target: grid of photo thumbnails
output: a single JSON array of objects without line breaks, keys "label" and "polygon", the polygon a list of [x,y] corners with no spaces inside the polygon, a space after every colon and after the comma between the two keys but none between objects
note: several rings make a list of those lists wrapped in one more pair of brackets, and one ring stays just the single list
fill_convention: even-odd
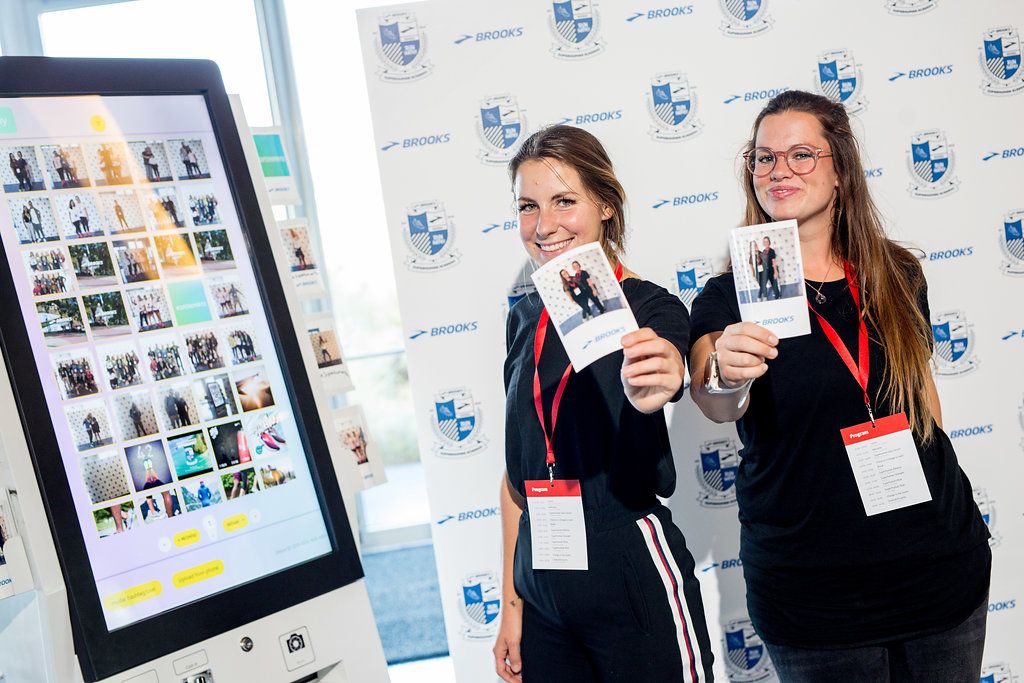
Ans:
[{"label": "grid of photo thumbnails", "polygon": [[286,484],[295,479],[286,414],[277,409],[250,312],[251,301],[236,272],[236,254],[222,219],[220,200],[212,182],[202,140],[183,137],[82,143],[0,146],[8,162],[0,165],[2,182],[53,372],[74,443],[98,536],[104,538]]}]

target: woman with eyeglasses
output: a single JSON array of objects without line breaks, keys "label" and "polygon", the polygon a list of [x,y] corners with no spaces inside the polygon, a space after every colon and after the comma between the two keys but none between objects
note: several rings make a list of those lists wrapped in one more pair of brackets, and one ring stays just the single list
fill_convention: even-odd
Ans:
[{"label": "woman with eyeglasses", "polygon": [[[975,683],[980,677],[991,563],[987,528],[972,497],[972,489],[942,428],[939,400],[929,367],[932,343],[925,277],[915,256],[885,236],[881,217],[869,194],[856,141],[843,105],[810,93],[789,90],[770,101],[756,118],[745,159],[746,225],[797,219],[812,333],[779,341],[768,329],[741,320],[732,272],[710,279],[692,308],[691,395],[707,417],[717,422],[734,421],[744,446],[736,486],[741,526],[741,550],[749,614],[783,682],[901,681]],[[851,462],[860,440],[891,432],[892,453],[901,453],[907,477],[922,476],[927,488],[913,505],[891,499],[886,510],[876,511],[872,492],[860,493]]]}]

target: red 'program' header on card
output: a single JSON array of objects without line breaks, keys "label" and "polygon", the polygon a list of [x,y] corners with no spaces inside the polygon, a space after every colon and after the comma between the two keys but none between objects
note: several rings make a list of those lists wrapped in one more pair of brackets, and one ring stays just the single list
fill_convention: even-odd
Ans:
[{"label": "red 'program' header on card", "polygon": [[877,419],[874,427],[870,421],[842,429],[841,433],[845,445],[848,446],[909,429],[909,425],[905,413],[900,413]]},{"label": "red 'program' header on card", "polygon": [[581,496],[581,492],[579,480],[556,480],[553,483],[548,480],[528,480],[524,481],[527,498],[544,497],[577,497]]}]

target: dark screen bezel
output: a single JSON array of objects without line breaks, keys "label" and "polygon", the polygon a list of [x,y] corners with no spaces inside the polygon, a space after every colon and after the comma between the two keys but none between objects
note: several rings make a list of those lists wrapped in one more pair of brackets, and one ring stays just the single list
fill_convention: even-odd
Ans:
[{"label": "dark screen bezel", "polygon": [[0,343],[67,587],[76,649],[86,682],[105,678],[324,594],[362,578],[362,570],[317,407],[229,101],[216,63],[204,60],[68,59],[31,57],[0,57],[0,97],[200,95],[204,97],[258,286],[268,312],[268,322],[284,379],[292,398],[296,429],[308,455],[312,477],[332,549],[328,554],[113,631],[108,632],[77,514],[42,387],[7,257],[0,260],[0,297],[7,303],[0,307]]}]

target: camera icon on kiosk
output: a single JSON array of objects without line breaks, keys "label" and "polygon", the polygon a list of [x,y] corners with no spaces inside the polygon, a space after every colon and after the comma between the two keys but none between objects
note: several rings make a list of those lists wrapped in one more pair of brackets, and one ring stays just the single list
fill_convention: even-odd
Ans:
[{"label": "camera icon on kiosk", "polygon": [[278,637],[286,667],[290,671],[314,662],[315,656],[307,627],[298,627]]},{"label": "camera icon on kiosk", "polygon": [[293,633],[288,636],[286,643],[288,652],[293,653],[305,648],[305,640],[302,634],[297,633]]}]

